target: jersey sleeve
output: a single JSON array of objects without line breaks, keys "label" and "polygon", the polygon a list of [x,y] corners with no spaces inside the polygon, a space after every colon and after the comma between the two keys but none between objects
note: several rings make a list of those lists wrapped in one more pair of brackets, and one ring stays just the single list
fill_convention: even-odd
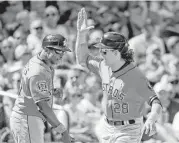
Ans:
[{"label": "jersey sleeve", "polygon": [[36,75],[36,76],[31,77],[29,80],[29,85],[32,98],[34,99],[35,103],[39,102],[43,100],[47,100],[46,101],[50,100],[51,97],[50,84],[49,80],[46,79],[45,76]]},{"label": "jersey sleeve", "polygon": [[89,55],[87,58],[86,64],[88,69],[92,72],[98,75],[99,75],[99,70],[100,64],[102,60],[100,58]]},{"label": "jersey sleeve", "polygon": [[156,98],[157,95],[150,84],[150,83],[147,78],[143,75],[139,77],[136,82],[137,84],[136,83],[137,87],[137,90],[139,94],[142,98],[144,98],[145,101],[150,105],[154,98]]}]

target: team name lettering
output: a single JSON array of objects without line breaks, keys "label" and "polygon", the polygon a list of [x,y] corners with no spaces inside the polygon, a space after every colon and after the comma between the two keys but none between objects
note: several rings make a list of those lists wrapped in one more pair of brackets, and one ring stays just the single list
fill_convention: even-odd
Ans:
[{"label": "team name lettering", "polygon": [[105,91],[108,92],[108,95],[118,99],[119,100],[123,100],[125,95],[123,92],[118,90],[119,89],[114,89],[114,87],[112,86],[107,85],[109,84],[103,84],[102,88],[104,92]]},{"label": "team name lettering", "polygon": [[117,98],[119,100],[123,100],[125,95],[124,93],[116,89],[115,90],[113,94],[113,97]]},{"label": "team name lettering", "polygon": [[113,92],[113,87],[111,86],[110,85],[108,92],[108,93],[111,97]]}]

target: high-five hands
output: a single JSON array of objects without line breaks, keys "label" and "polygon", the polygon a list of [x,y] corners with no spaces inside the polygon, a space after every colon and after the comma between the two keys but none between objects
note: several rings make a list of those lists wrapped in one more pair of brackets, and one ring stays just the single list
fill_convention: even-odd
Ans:
[{"label": "high-five hands", "polygon": [[78,14],[77,25],[77,29],[78,33],[83,34],[88,34],[88,31],[94,28],[94,26],[89,26],[88,28],[87,23],[87,15],[85,9],[86,8],[82,8],[79,12]]}]

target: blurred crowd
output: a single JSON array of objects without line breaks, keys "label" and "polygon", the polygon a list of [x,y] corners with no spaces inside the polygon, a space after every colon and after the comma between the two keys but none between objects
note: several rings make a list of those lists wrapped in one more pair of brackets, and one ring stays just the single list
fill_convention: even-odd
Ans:
[{"label": "blurred crowd", "polygon": [[[44,36],[48,34],[61,34],[68,39],[68,46],[74,52],[64,55],[62,63],[57,64],[55,68],[54,86],[63,90],[63,100],[59,100],[60,97],[54,97],[54,111],[59,119],[69,130],[70,134],[75,137],[76,141],[80,143],[98,142],[97,135],[97,125],[100,118],[103,114],[101,107],[101,102],[103,98],[101,87],[100,79],[85,69],[77,65],[75,57],[76,25],[78,11],[84,6],[89,17],[88,24],[96,26],[90,33],[88,39],[90,52],[95,56],[99,56],[99,52],[93,45],[98,41],[104,32],[113,31],[119,32],[125,35],[129,40],[129,47],[134,50],[135,62],[140,69],[146,76],[162,102],[163,108],[162,116],[157,120],[157,134],[151,137],[143,135],[142,140],[143,143],[172,143],[179,142],[179,50],[179,1],[85,1],[1,1],[0,4],[0,96],[0,125],[0,142],[13,142],[12,136],[9,129],[9,118],[15,100],[15,95],[17,95],[21,76],[20,71],[30,58],[40,52],[42,48],[41,43]],[[51,142],[60,141],[61,136],[52,130],[46,122],[45,137],[45,142]],[[150,107],[146,104],[146,116],[144,120],[147,118]],[[4,91],[14,96],[14,98],[3,95]]]}]

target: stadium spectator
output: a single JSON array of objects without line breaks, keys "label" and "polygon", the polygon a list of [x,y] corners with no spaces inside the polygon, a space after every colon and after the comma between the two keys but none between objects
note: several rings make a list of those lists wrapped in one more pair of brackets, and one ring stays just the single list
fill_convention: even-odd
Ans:
[{"label": "stadium spectator", "polygon": [[45,20],[44,30],[45,34],[59,34],[59,33],[63,35],[66,38],[68,38],[68,33],[67,29],[64,25],[60,25],[59,26],[58,21],[60,17],[60,15],[58,9],[54,6],[51,5],[47,7],[44,12]]},{"label": "stadium spectator", "polygon": [[134,53],[135,60],[137,65],[139,65],[146,62],[146,50],[151,47],[150,46],[154,44],[158,46],[161,52],[161,54],[164,54],[165,51],[163,42],[158,36],[157,38],[155,31],[156,33],[156,27],[152,22],[150,19],[148,19],[145,24],[143,30],[142,28],[143,32],[143,33],[134,37],[131,39],[129,41],[130,48],[133,49],[135,54]]},{"label": "stadium spectator", "polygon": [[30,59],[32,55],[30,49],[29,51],[27,43],[26,41],[27,37],[25,32],[22,30],[18,29],[14,32],[14,36],[13,34],[15,42],[15,44],[16,46],[14,50],[15,50],[14,53],[15,58],[17,61],[21,61],[23,66],[24,65],[25,65],[29,59]]},{"label": "stadium spectator", "polygon": [[32,21],[30,25],[30,33],[27,38],[27,42],[29,50],[30,52],[31,50],[32,55],[36,55],[38,53],[42,50],[41,46],[41,42],[45,35],[43,27],[43,23],[42,19],[36,19]]}]

